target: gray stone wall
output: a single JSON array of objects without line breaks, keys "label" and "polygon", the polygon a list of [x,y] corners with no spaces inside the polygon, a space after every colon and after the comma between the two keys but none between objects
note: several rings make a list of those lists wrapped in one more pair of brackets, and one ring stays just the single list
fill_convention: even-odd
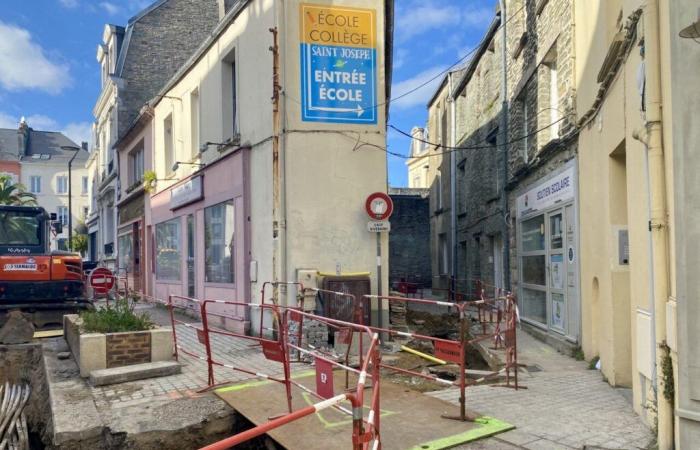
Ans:
[{"label": "gray stone wall", "polygon": [[389,277],[390,283],[402,280],[419,283],[426,287],[431,285],[430,230],[429,189],[390,189],[390,195],[394,203],[394,212],[390,220],[392,229],[389,235]]},{"label": "gray stone wall", "polygon": [[118,137],[122,136],[135,119],[142,106],[157,94],[166,83],[175,73],[194,53],[213,29],[219,20],[217,0],[169,0],[132,24],[131,36],[121,51],[126,51],[123,68],[120,74],[123,80],[123,86],[118,93],[119,108],[118,113]]},{"label": "gray stone wall", "polygon": [[[457,271],[461,289],[466,289],[470,279],[479,278],[491,284],[494,280],[495,255],[492,241],[500,236],[504,220],[508,220],[511,255],[511,278],[513,289],[517,286],[517,257],[515,209],[516,191],[537,181],[576,156],[576,145],[564,139],[575,122],[573,114],[575,95],[573,89],[573,0],[511,0],[507,3],[508,25],[508,40],[507,44],[509,109],[507,190],[509,214],[506,219],[501,207],[503,181],[501,148],[496,145],[503,139],[499,130],[502,101],[500,97],[502,36],[499,30],[476,62],[467,84],[457,99],[457,126],[458,146],[469,148],[457,152],[458,232],[458,248]],[[557,89],[552,89],[554,67],[556,71]],[[565,118],[556,126],[551,128],[552,119]],[[558,102],[551,102],[551,95],[556,92]],[[552,105],[556,105],[556,114],[552,114]],[[447,162],[445,172],[449,173],[449,158]]]}]

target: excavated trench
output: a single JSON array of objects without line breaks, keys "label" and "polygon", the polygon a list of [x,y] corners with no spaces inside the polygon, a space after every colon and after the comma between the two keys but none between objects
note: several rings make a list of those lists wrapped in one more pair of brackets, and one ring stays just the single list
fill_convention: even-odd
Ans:
[{"label": "excavated trench", "polygon": [[[57,357],[65,347],[61,346],[62,337],[26,344],[0,345],[0,381],[5,391],[5,384],[31,387],[23,412],[26,416],[28,446],[16,448],[63,450],[99,450],[134,449],[159,450],[189,448],[197,448],[253,427],[250,422],[212,394],[194,399],[162,400],[153,404],[116,411],[108,409],[98,412],[103,426],[81,429],[81,423],[94,420],[84,406],[94,404],[88,384],[78,375],[77,367],[71,358]],[[273,450],[280,448],[266,435],[248,442],[239,448],[245,450]],[[56,428],[65,428],[66,423],[72,424],[69,433]],[[0,413],[3,407],[0,394]],[[0,415],[0,427],[4,420]]]}]

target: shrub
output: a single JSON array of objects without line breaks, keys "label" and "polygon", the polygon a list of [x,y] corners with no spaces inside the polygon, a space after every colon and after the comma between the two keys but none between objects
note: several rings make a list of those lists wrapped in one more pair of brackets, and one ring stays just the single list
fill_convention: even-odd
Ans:
[{"label": "shrub", "polygon": [[126,299],[117,299],[112,306],[109,304],[99,309],[91,311],[86,311],[80,314],[82,321],[82,328],[85,333],[109,333],[135,331],[144,331],[155,327],[147,313],[138,314],[134,312],[133,304]]}]

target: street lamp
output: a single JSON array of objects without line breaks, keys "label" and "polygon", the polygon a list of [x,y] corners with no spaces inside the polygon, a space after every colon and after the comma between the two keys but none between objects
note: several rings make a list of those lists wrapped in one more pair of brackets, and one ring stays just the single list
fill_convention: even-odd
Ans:
[{"label": "street lamp", "polygon": [[73,161],[77,155],[81,148],[74,146],[61,146],[61,149],[67,151],[74,151],[73,155],[68,163],[68,210],[68,247],[71,252],[73,249],[72,234],[73,230],[72,225],[72,165]]}]

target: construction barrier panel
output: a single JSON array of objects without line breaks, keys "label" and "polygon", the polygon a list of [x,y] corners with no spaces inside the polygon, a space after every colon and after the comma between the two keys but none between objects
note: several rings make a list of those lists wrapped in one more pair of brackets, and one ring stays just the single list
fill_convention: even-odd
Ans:
[{"label": "construction barrier panel", "polygon": [[[287,392],[288,408],[291,413],[291,406],[290,366],[286,351],[282,344],[281,338],[276,340],[247,335],[243,333],[234,332],[212,324],[212,319],[219,319],[220,323],[225,323],[229,320],[240,321],[245,319],[241,316],[228,313],[228,310],[274,309],[275,316],[279,318],[279,311],[275,305],[264,305],[218,300],[202,300],[176,295],[169,295],[168,305],[173,331],[173,338],[176,360],[179,356],[179,352],[200,360],[206,362],[208,376],[207,389],[223,384],[228,384],[230,380],[217,382],[214,368],[219,367],[284,384]],[[258,372],[242,366],[230,364],[218,359],[212,345],[212,336],[222,336],[227,338],[251,341],[256,345],[260,346],[266,359],[278,362],[282,365],[283,379],[272,375]],[[193,330],[196,334],[200,349],[186,348],[178,339],[177,324]],[[188,317],[199,317],[201,322],[193,323],[177,318],[177,311]],[[220,306],[218,311],[213,311],[213,306]]]},{"label": "construction barrier panel", "polygon": [[[300,352],[312,358],[316,371],[316,389],[311,389],[290,378],[290,383],[317,399],[317,403],[293,412],[203,448],[207,450],[219,450],[233,447],[272,430],[328,408],[334,408],[352,418],[351,448],[355,450],[381,449],[380,422],[380,364],[379,337],[366,326],[336,320],[290,308],[285,308],[280,326],[282,339],[287,356],[293,352]],[[312,323],[319,323],[350,336],[357,333],[370,344],[366,353],[360,357],[359,368],[352,367],[345,361],[339,362],[336,355],[307,343],[294,343],[297,337],[296,330],[292,336],[289,331],[293,322],[300,330]],[[355,387],[339,394],[334,393],[333,377],[335,368],[357,375],[357,383]],[[364,415],[366,383],[371,380],[372,395],[369,404],[368,415]],[[342,405],[350,402],[350,410]]]}]

